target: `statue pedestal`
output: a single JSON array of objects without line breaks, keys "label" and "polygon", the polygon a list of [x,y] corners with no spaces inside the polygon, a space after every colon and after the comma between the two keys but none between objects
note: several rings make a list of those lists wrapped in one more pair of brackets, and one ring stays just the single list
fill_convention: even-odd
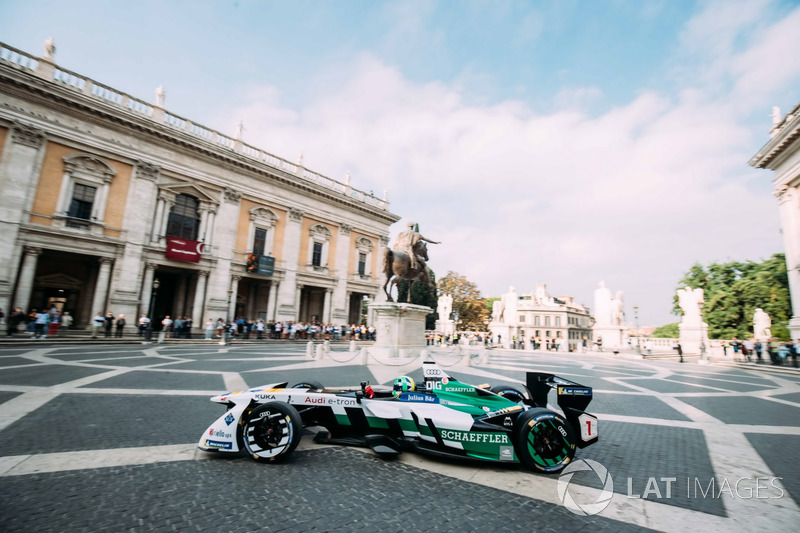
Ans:
[{"label": "statue pedestal", "polygon": [[700,348],[700,342],[703,341],[706,346],[706,353],[708,353],[708,348],[709,344],[708,337],[708,325],[705,323],[698,324],[700,325],[679,323],[679,342],[682,348],[683,354],[689,354],[698,355],[701,353]]},{"label": "statue pedestal", "polygon": [[625,328],[622,326],[605,325],[601,326],[593,326],[593,340],[596,342],[598,338],[602,338],[602,348],[604,351],[611,350],[618,350],[627,347],[624,334]]},{"label": "statue pedestal", "polygon": [[425,333],[425,320],[427,315],[433,312],[430,307],[404,303],[369,304],[369,311],[375,315],[376,337],[375,343],[370,349],[370,353],[378,357],[417,357],[426,346]]},{"label": "statue pedestal", "polygon": [[437,320],[435,323],[435,327],[436,331],[445,335],[449,335],[455,333],[455,322],[452,320],[446,319],[448,320]]},{"label": "statue pedestal", "polygon": [[509,349],[511,348],[512,339],[517,333],[517,326],[510,326],[502,323],[492,322],[489,326],[490,331],[494,337],[496,343],[497,341],[497,337],[500,336],[500,341],[498,344],[504,348]]}]

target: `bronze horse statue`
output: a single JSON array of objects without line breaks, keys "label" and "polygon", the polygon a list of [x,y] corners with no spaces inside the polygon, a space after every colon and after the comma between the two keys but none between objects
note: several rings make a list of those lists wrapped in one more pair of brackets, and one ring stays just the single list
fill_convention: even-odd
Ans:
[{"label": "bronze horse statue", "polygon": [[[387,297],[387,302],[395,302],[391,294],[392,287],[396,285],[399,280],[410,280],[406,302],[410,304],[412,286],[416,280],[425,283],[431,291],[433,287],[426,265],[418,263],[417,268],[412,268],[410,258],[406,252],[397,250],[392,250],[388,247],[384,251],[384,272],[386,276],[386,281],[383,287]],[[427,247],[424,241],[420,240],[414,247],[414,252],[420,257],[427,261],[428,259]]]}]

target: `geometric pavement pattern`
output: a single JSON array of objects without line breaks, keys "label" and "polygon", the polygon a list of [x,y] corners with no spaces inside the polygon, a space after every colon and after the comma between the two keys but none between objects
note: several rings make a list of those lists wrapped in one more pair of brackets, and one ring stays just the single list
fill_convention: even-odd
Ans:
[{"label": "geometric pavement pattern", "polygon": [[[306,437],[296,452],[280,465],[262,465],[245,458],[206,453],[194,447],[200,435],[225,407],[207,401],[211,395],[277,382],[319,381],[326,385],[389,384],[400,374],[423,380],[418,362],[404,366],[358,364],[358,355],[335,350],[323,361],[308,358],[305,344],[218,346],[207,345],[0,347],[0,472],[8,487],[0,505],[0,531],[238,530],[303,531],[343,531],[366,527],[379,531],[480,531],[545,529],[631,531],[640,529],[726,531],[737,530],[792,531],[800,521],[800,378],[796,370],[635,359],[607,354],[559,354],[525,351],[491,350],[485,364],[462,366],[461,358],[443,353],[433,356],[450,373],[467,383],[523,384],[526,371],[546,371],[594,388],[594,397],[587,410],[599,418],[600,442],[578,452],[575,458],[598,462],[613,479],[613,495],[607,507],[595,516],[580,516],[561,505],[557,477],[530,472],[518,465],[458,462],[406,453],[389,462],[364,449],[315,444]],[[567,491],[578,504],[598,502],[607,487],[591,469],[574,473]]]}]

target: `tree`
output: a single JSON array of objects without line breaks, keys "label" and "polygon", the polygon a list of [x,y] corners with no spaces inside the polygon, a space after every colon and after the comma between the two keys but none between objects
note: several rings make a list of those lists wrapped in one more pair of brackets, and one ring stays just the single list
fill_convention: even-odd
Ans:
[{"label": "tree", "polygon": [[679,332],[678,323],[671,323],[663,326],[658,327],[653,330],[652,337],[659,338],[675,338],[679,337]]},{"label": "tree", "polygon": [[[780,339],[789,340],[789,333],[787,323],[792,314],[785,258],[783,254],[776,254],[759,264],[751,261],[744,262],[712,263],[705,267],[698,264],[693,265],[680,282],[678,287],[703,288],[705,301],[702,311],[703,320],[709,325],[709,336],[713,338],[745,338],[752,337],[752,322],[755,309],[761,308],[772,318],[772,335]],[[673,313],[678,315],[682,313],[675,295]]]},{"label": "tree", "polygon": [[436,284],[440,293],[448,294],[453,297],[453,310],[458,313],[458,323],[461,329],[481,331],[485,331],[489,313],[486,303],[482,297],[476,284],[470,281],[465,277],[454,272],[450,271]]}]

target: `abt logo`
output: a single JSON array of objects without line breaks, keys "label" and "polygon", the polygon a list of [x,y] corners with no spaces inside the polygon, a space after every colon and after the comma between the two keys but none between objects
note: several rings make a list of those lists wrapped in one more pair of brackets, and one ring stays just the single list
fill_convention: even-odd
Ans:
[{"label": "abt logo", "polygon": [[[582,516],[596,515],[605,509],[609,504],[613,495],[613,481],[611,476],[603,465],[595,461],[579,459],[568,465],[562,472],[558,480],[557,487],[558,495],[561,502],[572,513]],[[576,500],[570,492],[570,483],[575,473],[581,471],[591,471],[597,475],[603,485],[602,491],[595,501],[584,501],[588,498],[584,494]]]}]

